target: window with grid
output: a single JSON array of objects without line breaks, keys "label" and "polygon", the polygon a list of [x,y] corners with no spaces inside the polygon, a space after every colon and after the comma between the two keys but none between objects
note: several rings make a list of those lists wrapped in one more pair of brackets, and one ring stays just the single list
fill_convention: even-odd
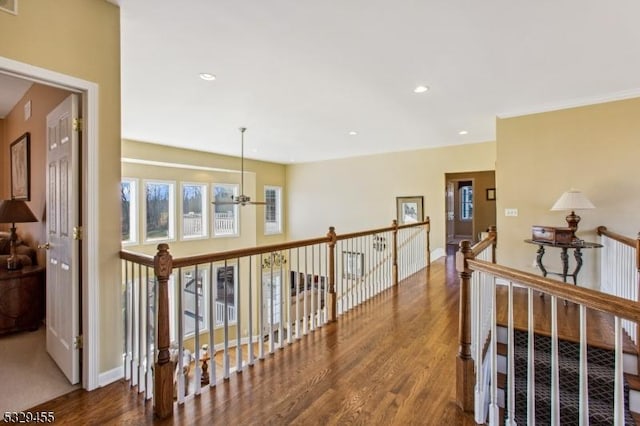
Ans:
[{"label": "window with grid", "polygon": [[277,234],[282,233],[281,212],[281,194],[282,190],[280,187],[270,186],[265,186],[264,196],[266,204],[264,209],[265,213],[265,234]]},{"label": "window with grid", "polygon": [[473,189],[471,185],[467,185],[460,187],[460,216],[461,220],[472,220],[473,216]]}]

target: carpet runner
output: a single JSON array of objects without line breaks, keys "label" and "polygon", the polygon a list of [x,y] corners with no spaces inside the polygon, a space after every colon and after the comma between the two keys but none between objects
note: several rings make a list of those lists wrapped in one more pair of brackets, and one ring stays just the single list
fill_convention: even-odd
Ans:
[{"label": "carpet runner", "polygon": [[[588,374],[589,414],[590,425],[614,425],[613,409],[614,391],[614,351],[587,346]],[[560,400],[560,425],[579,425],[579,344],[566,341],[558,340]],[[551,424],[551,338],[535,334],[534,338],[536,423],[541,424]],[[527,383],[528,333],[514,330],[515,344],[514,349],[516,424],[526,424],[527,414]],[[629,402],[629,387],[625,380],[624,390],[625,410],[625,425],[636,425],[628,408]]]}]

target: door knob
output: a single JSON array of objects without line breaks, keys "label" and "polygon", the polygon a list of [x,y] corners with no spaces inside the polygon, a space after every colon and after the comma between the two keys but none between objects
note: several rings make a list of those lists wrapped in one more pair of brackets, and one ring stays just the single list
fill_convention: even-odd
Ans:
[{"label": "door knob", "polygon": [[50,248],[50,243],[48,242],[44,244],[40,244],[36,247],[39,249],[44,249],[49,250]]}]

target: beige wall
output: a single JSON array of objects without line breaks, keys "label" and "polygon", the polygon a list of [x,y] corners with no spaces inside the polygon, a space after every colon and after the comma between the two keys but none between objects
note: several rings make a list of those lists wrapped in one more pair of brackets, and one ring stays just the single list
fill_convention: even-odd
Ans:
[{"label": "beige wall", "polygon": [[113,213],[113,207],[119,204],[120,156],[120,37],[119,8],[103,0],[60,0],[56,1],[21,1],[18,16],[0,12],[0,56],[96,83],[99,87],[98,107],[99,111],[98,143],[97,148],[100,161],[98,175],[100,189],[99,198],[99,259],[98,263],[100,282],[88,284],[99,288],[100,310],[100,372],[106,372],[121,365],[122,341],[122,327],[112,320],[119,317],[119,264],[118,253],[120,245],[118,215]]},{"label": "beige wall", "polygon": [[287,206],[289,239],[298,239],[326,235],[329,226],[335,226],[337,234],[389,225],[396,216],[396,196],[424,195],[424,214],[431,217],[431,244],[432,250],[445,248],[445,173],[462,172],[494,169],[496,144],[492,142],[385,154],[287,166],[287,184],[289,201]]},{"label": "beige wall", "polygon": [[[45,228],[46,180],[46,115],[71,93],[64,90],[34,83],[30,88],[7,116],[5,120],[5,132],[4,143],[0,144],[0,152],[9,153],[10,144],[26,132],[30,133],[30,200],[28,204],[34,215],[41,221],[36,223],[26,223],[17,225],[19,236],[33,247],[47,241]],[[2,157],[2,180],[3,184],[0,188],[0,199],[7,199],[11,197],[10,182],[10,160],[8,155]],[[24,120],[24,105],[30,101],[32,114],[28,120]],[[44,265],[46,260],[46,253],[42,250],[37,250],[38,264]]]},{"label": "beige wall", "polygon": [[[577,212],[582,218],[578,232],[579,237],[589,241],[597,241],[595,227],[605,225],[610,229],[634,238],[640,229],[638,214],[640,210],[640,181],[634,176],[640,156],[640,98],[632,99],[519,117],[497,120],[497,163],[498,255],[500,262],[518,268],[537,272],[532,268],[536,247],[523,243],[524,238],[530,238],[532,225],[566,226],[566,212],[553,212],[549,210],[563,192],[573,187],[582,190],[595,205],[597,209]],[[596,278],[597,261],[592,250],[586,250],[584,268],[578,279],[585,286],[598,287]],[[518,208],[518,217],[504,217],[504,208]],[[549,250],[545,257],[558,263],[559,253]]]}]

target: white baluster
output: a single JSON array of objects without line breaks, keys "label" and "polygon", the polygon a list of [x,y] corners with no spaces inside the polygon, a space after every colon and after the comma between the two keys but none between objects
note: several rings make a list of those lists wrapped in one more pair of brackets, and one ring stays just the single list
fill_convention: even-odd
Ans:
[{"label": "white baluster", "polygon": [[588,386],[588,369],[587,346],[587,339],[586,306],[580,304],[580,366],[579,389],[580,387],[579,397],[580,417],[579,422],[580,426],[589,426],[589,409]]},{"label": "white baluster", "polygon": [[514,352],[515,340],[514,342],[513,311],[513,282],[509,281],[508,288],[508,356],[507,360],[508,390],[508,398],[507,411],[505,423],[506,426],[516,426],[515,415],[515,379]]},{"label": "white baluster", "polygon": [[557,315],[557,296],[551,296],[551,318],[552,322],[551,327],[551,405],[551,424],[555,426],[560,424],[560,410],[559,387],[559,373],[558,350],[558,338]]},{"label": "white baluster", "polygon": [[528,288],[528,354],[527,377],[527,425],[535,425],[535,353],[534,316],[534,306],[533,295],[534,291],[530,288]]},{"label": "white baluster", "polygon": [[178,366],[178,393],[177,398],[179,404],[184,404],[185,388],[184,363],[184,321],[183,290],[182,269],[178,268],[178,296],[177,300],[178,312],[178,352],[177,356]]},{"label": "white baluster", "polygon": [[[240,305],[242,300],[241,295],[242,282],[241,276],[240,258],[236,258],[236,266],[237,276],[236,281],[239,285],[235,286],[235,302],[233,319],[236,323],[236,371],[239,372],[243,370],[242,350],[242,346],[241,342],[242,338],[241,333],[242,329],[241,324],[241,314],[242,310]],[[250,306],[248,310],[251,310]]]},{"label": "white baluster", "polygon": [[614,398],[614,425],[624,425],[625,419],[624,409],[625,409],[624,393],[623,348],[623,333],[620,319],[617,315],[614,322],[615,334],[615,365]]},{"label": "white baluster", "polygon": [[495,277],[491,285],[491,310],[490,315],[491,319],[490,323],[491,331],[490,355],[491,359],[491,365],[490,369],[491,373],[491,386],[490,395],[489,418],[490,425],[499,425],[499,410],[497,392],[497,338],[496,293],[496,288]]}]

